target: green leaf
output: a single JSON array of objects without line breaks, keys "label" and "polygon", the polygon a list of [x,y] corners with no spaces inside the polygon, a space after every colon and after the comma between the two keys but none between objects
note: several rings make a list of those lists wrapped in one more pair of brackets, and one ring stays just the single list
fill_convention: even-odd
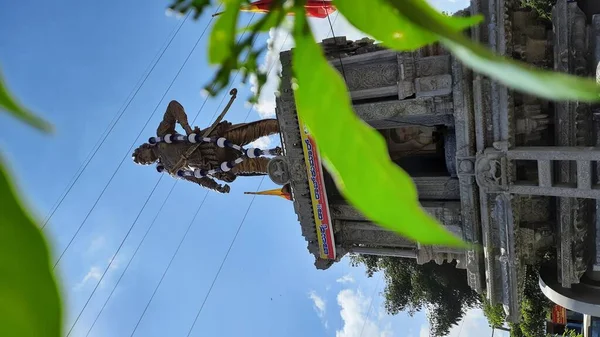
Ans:
[{"label": "green leaf", "polygon": [[495,79],[502,84],[519,91],[556,101],[575,100],[579,101],[592,102],[600,101],[600,89],[595,80],[579,77],[558,72],[540,70],[516,61],[498,56],[465,38],[461,36],[455,37],[454,41],[447,39],[441,41],[455,56],[472,69]]},{"label": "green leaf", "polygon": [[[355,1],[339,0],[334,0],[335,6],[344,17],[358,29],[379,40],[387,47],[403,51],[416,49],[439,40],[438,36],[430,31],[412,23],[408,20],[395,8],[386,0]],[[471,17],[445,17],[448,25],[453,32],[459,32],[482,21],[483,17],[479,16]]]},{"label": "green leaf", "polygon": [[496,55],[492,52],[453,30],[447,18],[438,12],[422,0],[389,0],[402,14],[406,19],[423,29],[427,29],[436,34],[448,49],[467,66],[478,72],[489,76],[507,86],[522,92],[556,101],[573,100],[591,102],[600,101],[600,88],[594,80],[556,72],[536,69],[524,63]]},{"label": "green leaf", "polygon": [[340,190],[351,204],[373,221],[378,224],[424,244],[432,244],[462,246],[463,242],[446,230],[420,207],[417,191],[410,176],[389,159],[389,154],[382,136],[357,117],[353,112],[350,98],[343,81],[338,73],[329,65],[318,46],[315,42],[301,7],[296,6],[294,37],[296,44],[292,61],[294,74],[296,78],[295,97],[299,118],[306,124],[318,145],[321,153]]},{"label": "green leaf", "polygon": [[47,122],[40,118],[36,116],[31,112],[16,101],[10,93],[4,81],[4,80],[2,75],[0,71],[0,110],[5,111],[24,122],[36,128],[46,132],[52,132],[52,127]]},{"label": "green leaf", "polygon": [[194,20],[197,20],[202,14],[206,8],[210,6],[210,0],[174,0],[172,4],[169,7],[170,10],[178,12],[182,14],[186,14],[190,11],[192,11]]},{"label": "green leaf", "polygon": [[247,27],[241,28],[243,29],[238,29],[238,33],[251,32],[249,33],[265,32],[269,32],[269,29],[279,27],[285,18],[287,12],[282,8],[282,4],[275,2],[273,7],[268,14],[264,14],[263,18],[257,22]]},{"label": "green leaf", "polygon": [[0,204],[2,208],[0,215],[0,336],[13,337],[62,337],[62,311],[60,297],[56,282],[51,268],[48,248],[42,232],[29,215],[19,200],[16,189],[11,183],[11,179],[0,157]]},{"label": "green leaf", "polygon": [[242,0],[228,0],[224,2],[226,7],[224,12],[218,16],[215,24],[212,29],[209,44],[209,62],[212,64],[222,64],[230,57],[235,49],[235,40],[236,28],[240,7],[242,4]]}]

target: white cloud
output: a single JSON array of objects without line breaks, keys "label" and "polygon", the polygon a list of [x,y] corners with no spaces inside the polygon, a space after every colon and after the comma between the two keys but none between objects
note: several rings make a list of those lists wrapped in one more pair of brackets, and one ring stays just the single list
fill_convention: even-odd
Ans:
[{"label": "white cloud", "polygon": [[[466,313],[461,322],[451,328],[447,337],[474,337],[487,336],[491,334],[491,328],[481,309],[471,309]],[[429,337],[429,328],[427,324],[421,325],[420,337]],[[494,335],[497,337],[507,337],[510,335],[506,332],[501,330],[496,330]]]},{"label": "white cloud", "polygon": [[380,320],[375,320],[369,317],[369,312],[373,299],[363,296],[360,291],[354,291],[350,289],[344,289],[337,295],[337,301],[341,309],[340,314],[344,323],[342,329],[336,331],[336,337],[390,337],[393,335],[390,324],[385,324]]},{"label": "white cloud", "polygon": [[110,270],[118,269],[120,267],[121,263],[121,258],[117,257],[115,253],[111,258],[108,259],[108,264],[110,264]]},{"label": "white cloud", "polygon": [[74,290],[77,291],[83,288],[90,280],[95,281],[99,281],[102,276],[102,270],[97,266],[92,266],[82,280],[74,286]]},{"label": "white cloud", "polygon": [[347,274],[337,279],[336,282],[344,284],[347,283],[354,283],[355,281],[353,277],[349,274]]},{"label": "white cloud", "polygon": [[325,301],[321,296],[317,295],[317,294],[313,289],[309,294],[308,292],[308,296],[313,302],[313,303],[315,310],[319,316],[321,318],[325,317],[325,311],[327,308]]},{"label": "white cloud", "polygon": [[[294,45],[293,38],[290,33],[290,28],[288,24],[283,26],[269,31],[268,48],[263,64],[260,66],[262,71],[268,72],[267,80],[262,89],[258,102],[254,107],[261,118],[270,118],[275,116],[275,96],[278,90],[280,81],[281,66],[279,54],[283,51],[291,49]],[[252,93],[256,94],[258,89],[257,82],[255,77],[251,77],[250,80]]]},{"label": "white cloud", "polygon": [[101,236],[94,237],[90,243],[86,251],[87,256],[88,255],[92,255],[99,252],[101,250],[106,246],[106,239],[105,237],[101,235]]},{"label": "white cloud", "polygon": [[256,139],[253,143],[248,144],[248,148],[252,147],[262,149],[264,150],[269,148],[272,143],[272,141],[271,137],[267,136]]}]

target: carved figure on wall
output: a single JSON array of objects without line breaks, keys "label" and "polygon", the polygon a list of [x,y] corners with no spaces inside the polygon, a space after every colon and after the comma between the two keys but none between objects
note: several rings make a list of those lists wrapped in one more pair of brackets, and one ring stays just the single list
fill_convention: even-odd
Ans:
[{"label": "carved figure on wall", "polygon": [[[279,133],[279,126],[276,119],[267,119],[249,123],[234,124],[224,121],[217,123],[212,130],[208,129],[201,130],[196,126],[193,130],[188,122],[187,116],[182,105],[174,100],[169,103],[162,121],[157,128],[158,139],[168,138],[168,141],[159,142],[155,144],[145,143],[138,147],[132,154],[132,158],[135,163],[142,165],[149,165],[158,163],[162,168],[173,176],[177,176],[206,188],[222,193],[227,193],[231,190],[228,184],[222,185],[216,182],[213,178],[229,183],[233,182],[238,176],[266,175],[269,158],[251,155],[256,158],[245,158],[240,162],[235,162],[240,157],[240,153],[233,148],[217,144],[216,140],[225,139],[231,144],[242,146],[246,145],[261,137]],[[181,142],[172,140],[178,138],[199,137],[208,131],[207,136],[216,142],[202,142],[202,138],[196,143],[183,141]],[[204,173],[213,171],[212,176],[195,174],[182,175],[180,169],[200,170]],[[176,122],[180,124],[186,132],[186,136],[177,135],[175,130]],[[270,154],[281,154],[281,148],[272,149]],[[225,164],[234,162],[231,168],[225,167],[225,171],[220,169]],[[257,151],[262,153],[267,151]]]},{"label": "carved figure on wall", "polygon": [[498,154],[484,154],[486,155],[479,156],[476,161],[476,181],[480,187],[487,191],[499,191],[503,190],[502,181],[502,160]]},{"label": "carved figure on wall", "polygon": [[401,152],[406,155],[417,152],[428,152],[432,153],[436,152],[437,146],[434,128],[428,127],[410,126],[388,130],[389,144],[390,152]]}]

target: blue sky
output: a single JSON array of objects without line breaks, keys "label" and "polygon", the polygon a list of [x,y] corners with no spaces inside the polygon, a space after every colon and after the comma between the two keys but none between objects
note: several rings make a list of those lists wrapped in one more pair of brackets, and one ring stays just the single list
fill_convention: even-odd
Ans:
[{"label": "blue sky", "polygon": [[[166,14],[167,1],[117,0],[89,2],[9,2],[0,13],[0,65],[11,88],[21,101],[54,124],[57,132],[51,136],[43,135],[0,114],[0,146],[30,203],[40,219],[44,219],[120,108],[181,18]],[[274,197],[256,197],[233,247],[191,336],[317,336],[360,337],[391,336],[423,336],[428,332],[425,314],[388,316],[383,312],[380,275],[368,280],[361,268],[352,268],[345,259],[325,272],[315,270],[290,202]],[[85,336],[175,181],[165,176],[116,257],[117,249],[160,175],[153,168],[133,165],[128,150],[149,115],[159,108],[135,145],[152,136],[169,100],[176,99],[183,104],[192,120],[205,100],[200,91],[215,72],[206,62],[207,33],[163,101],[159,101],[211,17],[206,13],[199,21],[187,21],[125,113],[45,229],[51,241],[56,262],[124,156],[128,156],[58,266],[67,308],[67,331],[72,325],[111,259],[115,261],[74,328],[72,336]],[[136,336],[186,336],[233,237],[253,197],[242,194],[259,188],[261,178],[247,178],[234,182],[231,195],[209,194],[136,332]],[[179,182],[89,336],[130,336],[153,292],[207,191],[190,183]],[[274,70],[258,106],[249,115],[249,121],[272,115],[277,76]],[[490,333],[479,310],[469,313],[460,333],[457,326],[450,336],[478,336]],[[263,62],[276,65],[279,48],[289,49],[293,42],[282,29],[264,35],[263,40],[277,39]],[[249,96],[252,86],[235,83],[241,94],[226,118],[233,122],[242,122],[250,111],[243,99]],[[207,100],[195,125],[208,126],[223,96]],[[342,18],[334,15],[336,36],[363,37]],[[465,0],[439,0],[431,2],[440,9],[452,11],[465,7]],[[312,21],[318,40],[331,34],[327,20]],[[260,189],[275,187],[267,179]],[[264,146],[276,138],[260,141]]]}]

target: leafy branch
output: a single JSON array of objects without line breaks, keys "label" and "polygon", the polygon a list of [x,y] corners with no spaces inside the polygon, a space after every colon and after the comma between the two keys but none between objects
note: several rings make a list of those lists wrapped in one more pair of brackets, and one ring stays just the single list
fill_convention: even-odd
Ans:
[{"label": "leafy branch", "polygon": [[[338,187],[348,201],[374,222],[424,244],[465,245],[462,241],[448,232],[420,207],[416,188],[410,177],[389,159],[383,138],[354,114],[345,83],[338,72],[328,64],[313,36],[308,23],[304,7],[306,0],[295,0],[292,8],[295,19],[293,34],[296,44],[292,62],[295,84],[294,89],[298,116],[306,124],[318,145],[322,156]],[[535,69],[526,64],[498,56],[463,35],[462,31],[481,22],[483,17],[451,17],[438,12],[422,0],[382,0],[362,1],[334,0],[335,6],[355,27],[382,42],[386,47],[399,51],[409,51],[439,41],[469,67],[519,91],[554,100],[599,101],[600,90],[594,81],[565,74]],[[259,91],[253,99],[256,100],[266,79],[265,73],[259,71],[256,62],[263,49],[253,49],[252,43],[260,32],[280,26],[286,13],[282,0],[274,0],[271,9],[253,28],[249,37],[239,44],[235,43],[236,26],[243,0],[224,1],[226,9],[213,28],[209,49],[209,59],[212,64],[221,64],[217,74],[208,86],[210,94],[216,95],[227,86],[232,71],[243,70],[246,78],[250,74],[257,75]],[[245,62],[239,61],[245,52],[250,55]]]}]

